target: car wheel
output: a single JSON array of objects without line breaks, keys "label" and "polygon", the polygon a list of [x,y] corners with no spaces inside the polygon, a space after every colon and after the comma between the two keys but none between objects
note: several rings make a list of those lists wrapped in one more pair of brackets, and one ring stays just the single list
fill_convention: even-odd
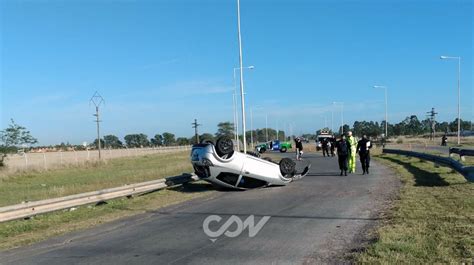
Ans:
[{"label": "car wheel", "polygon": [[286,147],[282,147],[280,150],[280,152],[284,153],[288,150],[287,149]]},{"label": "car wheel", "polygon": [[296,163],[292,160],[289,158],[283,158],[280,162],[279,164],[280,170],[283,176],[292,175],[296,174],[295,173],[295,169]]},{"label": "car wheel", "polygon": [[217,154],[221,157],[227,156],[227,158],[231,156],[232,155],[234,151],[233,147],[233,143],[231,139],[226,137],[221,137],[216,141],[216,145],[215,146]]},{"label": "car wheel", "polygon": [[266,148],[260,148],[259,153],[261,153],[261,154],[266,152]]}]

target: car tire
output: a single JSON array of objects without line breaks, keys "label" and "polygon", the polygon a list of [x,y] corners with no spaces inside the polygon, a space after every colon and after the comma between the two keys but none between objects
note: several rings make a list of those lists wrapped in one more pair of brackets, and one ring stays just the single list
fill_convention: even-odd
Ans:
[{"label": "car tire", "polygon": [[229,158],[233,153],[234,151],[233,141],[229,138],[225,137],[221,137],[216,141],[215,148],[217,153],[219,157],[225,157]]},{"label": "car tire", "polygon": [[280,162],[279,164],[280,170],[283,176],[294,175],[296,170],[295,169],[296,164],[292,159],[288,158],[283,158]]},{"label": "car tire", "polygon": [[266,148],[260,148],[259,153],[263,154],[264,153],[266,152]]},{"label": "car tire", "polygon": [[280,152],[284,153],[288,150],[287,149],[286,147],[282,147],[280,150]]}]

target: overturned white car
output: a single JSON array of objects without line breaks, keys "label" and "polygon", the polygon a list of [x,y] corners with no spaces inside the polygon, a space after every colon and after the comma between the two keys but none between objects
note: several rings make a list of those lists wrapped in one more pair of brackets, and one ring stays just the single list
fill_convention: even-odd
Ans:
[{"label": "overturned white car", "polygon": [[246,154],[233,151],[233,141],[227,138],[219,138],[215,145],[211,143],[204,143],[193,145],[191,153],[191,161],[195,172],[200,178],[220,187],[236,189],[247,189],[256,188],[273,185],[284,185],[296,179],[303,178],[308,172],[311,165],[307,165],[301,173],[297,174],[295,167],[297,166],[294,161],[288,158],[283,158],[278,164],[270,160],[262,159],[253,154]]}]

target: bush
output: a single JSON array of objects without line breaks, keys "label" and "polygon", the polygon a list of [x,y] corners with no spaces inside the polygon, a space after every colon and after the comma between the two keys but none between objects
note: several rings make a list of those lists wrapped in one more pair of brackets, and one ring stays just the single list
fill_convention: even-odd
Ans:
[{"label": "bush", "polygon": [[401,138],[397,138],[396,143],[398,144],[402,144],[403,143],[403,139]]}]

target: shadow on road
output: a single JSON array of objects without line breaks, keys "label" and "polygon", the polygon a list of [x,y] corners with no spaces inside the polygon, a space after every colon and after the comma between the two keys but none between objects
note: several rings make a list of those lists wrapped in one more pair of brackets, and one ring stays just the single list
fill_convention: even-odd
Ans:
[{"label": "shadow on road", "polygon": [[340,177],[340,172],[327,172],[325,173],[310,173],[305,176],[308,177],[316,177],[331,176],[335,176]]},{"label": "shadow on road", "polygon": [[189,183],[185,183],[182,185],[180,185],[175,187],[169,188],[171,190],[186,193],[206,192],[208,191],[215,190],[215,189],[211,184],[204,182],[193,182]]},{"label": "shadow on road", "polygon": [[424,170],[412,165],[411,163],[401,161],[397,159],[391,157],[385,156],[381,156],[381,158],[400,165],[404,167],[408,171],[415,177],[415,186],[424,186],[428,187],[443,186],[449,186],[449,183],[442,178],[439,173],[435,173]]}]

